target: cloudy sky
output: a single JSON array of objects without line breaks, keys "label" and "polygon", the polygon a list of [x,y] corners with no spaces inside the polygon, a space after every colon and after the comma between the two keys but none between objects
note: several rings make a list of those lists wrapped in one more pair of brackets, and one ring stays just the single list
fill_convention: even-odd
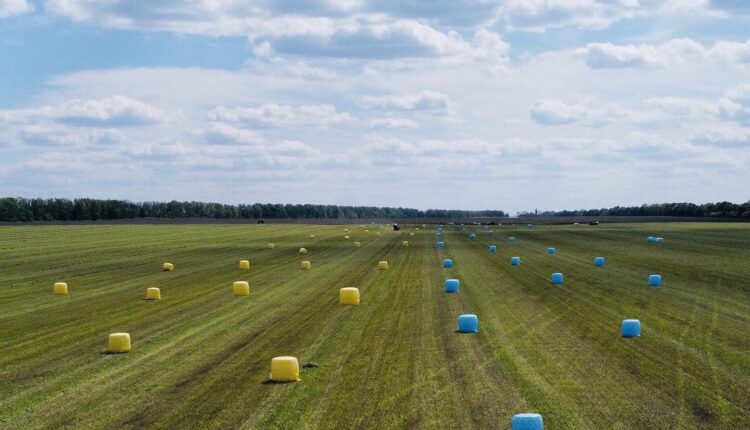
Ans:
[{"label": "cloudy sky", "polygon": [[503,210],[569,209],[675,201],[750,200],[750,2],[739,0],[428,0],[418,2],[351,0],[98,0],[0,0],[0,196],[121,198],[133,200],[199,200],[231,203],[254,202],[313,203]]}]

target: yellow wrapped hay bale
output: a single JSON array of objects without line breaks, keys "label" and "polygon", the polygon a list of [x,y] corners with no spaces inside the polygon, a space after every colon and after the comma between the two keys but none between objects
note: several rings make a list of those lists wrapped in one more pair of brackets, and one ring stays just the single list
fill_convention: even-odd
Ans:
[{"label": "yellow wrapped hay bale", "polygon": [[146,291],[146,299],[149,300],[161,300],[160,289],[155,287],[148,287]]},{"label": "yellow wrapped hay bale", "polygon": [[315,239],[316,235],[314,234],[310,234],[309,237],[311,239]]},{"label": "yellow wrapped hay bale", "polygon": [[273,249],[275,248],[275,244],[273,243],[269,243],[267,246],[268,249]]},{"label": "yellow wrapped hay bale", "polygon": [[358,242],[354,242],[354,247],[357,248],[361,247],[361,242],[356,241]]},{"label": "yellow wrapped hay bale", "polygon": [[340,289],[339,299],[339,303],[343,305],[360,305],[360,294],[358,288],[352,287],[346,287]]},{"label": "yellow wrapped hay bale", "polygon": [[53,285],[53,291],[54,295],[68,295],[68,291],[69,292],[67,283],[63,282],[55,282]]},{"label": "yellow wrapped hay bale", "polygon": [[273,357],[271,364],[271,371],[269,377],[273,382],[295,382],[301,380],[299,372],[299,364],[296,357],[286,356],[279,357]]},{"label": "yellow wrapped hay bale", "polygon": [[250,284],[246,281],[234,281],[232,287],[232,292],[234,296],[250,296]]},{"label": "yellow wrapped hay bale", "polygon": [[304,270],[310,270],[311,268],[311,262],[309,261],[302,261],[301,264],[301,269]]},{"label": "yellow wrapped hay bale", "polygon": [[386,261],[379,261],[378,265],[378,269],[381,270],[387,270],[388,268],[388,262]]},{"label": "yellow wrapped hay bale", "polygon": [[408,247],[409,245],[409,241],[402,241],[402,246],[404,247]]},{"label": "yellow wrapped hay bale", "polygon": [[129,333],[113,333],[108,336],[108,351],[111,353],[125,353],[131,351],[131,341]]},{"label": "yellow wrapped hay bale", "polygon": [[369,229],[365,229],[365,231],[364,229],[365,233],[369,233],[370,232]]},{"label": "yellow wrapped hay bale", "polygon": [[307,252],[308,252],[306,248],[300,248],[299,250],[299,254],[307,254]]},{"label": "yellow wrapped hay bale", "polygon": [[250,268],[250,264],[249,260],[240,260],[239,263],[239,269],[242,270],[247,270]]},{"label": "yellow wrapped hay bale", "polygon": [[345,240],[349,240],[350,238],[350,236],[349,235],[345,235],[344,238]]},{"label": "yellow wrapped hay bale", "polygon": [[350,229],[346,228],[344,229],[345,233],[349,231],[349,230]]},{"label": "yellow wrapped hay bale", "polygon": [[164,263],[163,266],[163,271],[170,271],[170,272],[175,270],[175,268],[174,264],[170,263]]},{"label": "yellow wrapped hay bale", "polygon": [[409,235],[410,236],[412,237],[416,234],[414,232],[410,232]]}]

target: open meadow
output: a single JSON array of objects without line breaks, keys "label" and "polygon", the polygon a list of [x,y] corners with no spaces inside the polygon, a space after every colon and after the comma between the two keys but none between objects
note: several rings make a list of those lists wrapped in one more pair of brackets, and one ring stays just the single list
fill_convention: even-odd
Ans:
[{"label": "open meadow", "polygon": [[[0,227],[0,429],[68,428],[425,429],[508,429],[514,413],[540,412],[548,429],[750,429],[750,223],[663,223],[548,226],[445,226],[444,236],[436,237],[437,225],[409,225],[396,232],[384,225],[85,225]],[[268,382],[272,357],[295,356],[303,366],[299,383]],[[132,338],[132,351],[122,354],[107,354],[107,335],[126,331]],[[457,333],[457,317],[462,314],[477,314],[479,333]],[[339,305],[339,288],[359,287],[361,305]],[[619,326],[624,319],[641,320],[641,337],[622,338]],[[233,296],[233,281],[249,281],[250,296]],[[448,277],[460,280],[460,292],[448,295],[442,286]],[[159,287],[162,300],[144,300],[147,287]],[[53,295],[54,282],[67,282],[69,295]],[[650,273],[663,276],[660,289],[646,286]],[[564,273],[563,285],[550,284],[552,272]],[[647,236],[664,237],[664,243],[647,243]],[[250,270],[239,270],[239,260],[250,260]],[[596,256],[607,258],[602,268],[593,265]],[[174,263],[175,271],[162,271],[164,262]],[[300,270],[302,260],[311,261],[311,270]],[[381,260],[388,260],[389,270],[377,270]],[[445,257],[453,260],[453,268],[442,268]],[[513,256],[521,257],[521,265],[511,266]]]}]

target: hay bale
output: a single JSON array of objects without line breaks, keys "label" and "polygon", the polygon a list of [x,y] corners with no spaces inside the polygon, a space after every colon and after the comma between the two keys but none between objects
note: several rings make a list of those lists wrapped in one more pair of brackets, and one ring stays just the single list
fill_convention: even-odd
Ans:
[{"label": "hay bale", "polygon": [[350,229],[346,228],[344,229],[345,233],[349,231],[349,230]]},{"label": "hay bale", "polygon": [[513,415],[511,425],[511,430],[544,430],[543,420],[541,415],[537,413],[522,413]]},{"label": "hay bale", "polygon": [[316,235],[314,234],[310,234],[309,237],[311,239],[315,239]]},{"label": "hay bale", "polygon": [[55,282],[53,285],[53,294],[56,295],[68,295],[69,292],[67,283],[63,282]]},{"label": "hay bale", "polygon": [[606,262],[604,257],[595,257],[594,261],[594,265],[597,267],[601,267],[605,265]]},{"label": "hay bale", "polygon": [[647,243],[655,243],[657,242],[657,238],[652,236],[648,236],[647,239]]},{"label": "hay bale", "polygon": [[477,315],[473,314],[463,314],[458,317],[458,332],[463,333],[478,333],[478,319]]},{"label": "hay bale", "polygon": [[453,260],[451,259],[444,259],[442,263],[442,267],[445,268],[452,268],[453,266]]},{"label": "hay bale", "polygon": [[300,248],[299,250],[299,254],[307,254],[308,252],[309,251],[305,248]]},{"label": "hay bale", "polygon": [[510,243],[514,243],[516,240],[517,239],[513,236],[509,236],[511,237],[508,237],[508,242]]},{"label": "hay bale", "polygon": [[361,242],[356,241],[355,243],[354,241],[354,247],[356,248],[360,248],[361,246]]},{"label": "hay bale", "polygon": [[469,237],[470,237],[471,240],[475,240],[477,237],[475,233],[471,233]]},{"label": "hay bale", "polygon": [[304,270],[310,270],[311,268],[311,262],[306,260],[301,262],[301,269]]},{"label": "hay bale", "polygon": [[113,333],[108,336],[108,352],[113,353],[125,353],[131,351],[131,339],[129,333]]},{"label": "hay bale", "polygon": [[656,237],[656,243],[662,243],[664,242],[664,238],[662,237]]},{"label": "hay bale", "polygon": [[550,282],[553,284],[561,285],[564,281],[564,277],[562,273],[556,272],[551,275]]},{"label": "hay bale", "polygon": [[234,296],[250,296],[250,284],[246,281],[234,281],[232,287],[232,292]]},{"label": "hay bale", "polygon": [[547,249],[547,253],[551,255],[557,254],[556,253],[556,249],[554,247],[550,247]]},{"label": "hay bale", "polygon": [[247,270],[250,268],[250,264],[249,260],[240,260],[239,263],[239,269],[242,270]]},{"label": "hay bale", "polygon": [[271,364],[271,371],[269,377],[271,381],[278,382],[295,382],[300,381],[299,363],[296,357],[286,356],[279,357],[273,357]]},{"label": "hay bale", "polygon": [[170,272],[175,270],[175,268],[174,264],[170,263],[164,263],[162,267],[163,267],[163,271],[170,271]]},{"label": "hay bale", "polygon": [[497,246],[495,245],[490,245],[488,249],[489,251],[489,253],[496,253],[497,251]]},{"label": "hay bale", "polygon": [[518,256],[513,256],[515,257],[511,257],[511,265],[514,266],[519,266],[521,263],[521,258]]},{"label": "hay bale", "polygon": [[345,235],[344,238],[345,240],[349,240],[350,238],[350,236],[349,235]]},{"label": "hay bale", "polygon": [[444,249],[445,247],[445,243],[441,241],[439,242],[437,242],[436,245],[438,249]]},{"label": "hay bale", "polygon": [[410,237],[414,237],[415,235],[415,233],[414,232],[410,232],[409,235]]},{"label": "hay bale", "polygon": [[358,288],[352,287],[346,287],[340,289],[339,294],[339,303],[343,305],[360,305],[360,293]]},{"label": "hay bale", "polygon": [[403,241],[402,242],[402,246],[404,247],[408,247],[409,245],[409,241],[405,241],[407,240]]},{"label": "hay bale", "polygon": [[662,279],[661,275],[655,274],[650,274],[648,278],[648,286],[653,287],[660,287],[662,284]]},{"label": "hay bale", "polygon": [[387,270],[388,268],[388,262],[386,261],[379,261],[378,264],[378,269],[381,270]]},{"label": "hay bale", "polygon": [[148,287],[146,291],[146,300],[161,300],[160,289],[155,287]]},{"label": "hay bale", "polygon": [[273,243],[269,243],[267,246],[268,249],[273,249],[275,248],[275,244]]},{"label": "hay bale", "polygon": [[460,281],[457,279],[447,279],[444,284],[444,288],[446,293],[455,293],[460,291]]},{"label": "hay bale", "polygon": [[641,333],[641,324],[639,320],[635,319],[624,319],[621,324],[621,334],[623,338],[640,337]]}]

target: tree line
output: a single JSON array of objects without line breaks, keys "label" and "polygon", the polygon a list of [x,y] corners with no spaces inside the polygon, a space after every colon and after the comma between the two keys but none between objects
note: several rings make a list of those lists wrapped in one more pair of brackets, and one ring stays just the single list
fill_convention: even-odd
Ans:
[{"label": "tree line", "polygon": [[50,199],[8,198],[0,198],[0,221],[11,222],[109,220],[135,218],[206,218],[229,219],[382,219],[413,218],[500,217],[507,217],[506,213],[499,210],[475,211],[447,210],[438,210],[432,209],[425,211],[407,208],[297,204],[263,204],[259,203],[234,205],[188,201],[154,202],[132,202],[123,200],[75,199],[54,198]]},{"label": "tree line", "polygon": [[580,210],[546,211],[537,214],[531,213],[519,213],[520,216],[561,217],[590,216],[660,216],[683,217],[730,218],[750,218],[750,201],[740,204],[725,202],[698,204],[688,203],[665,203],[626,207],[618,206],[611,208]]}]

